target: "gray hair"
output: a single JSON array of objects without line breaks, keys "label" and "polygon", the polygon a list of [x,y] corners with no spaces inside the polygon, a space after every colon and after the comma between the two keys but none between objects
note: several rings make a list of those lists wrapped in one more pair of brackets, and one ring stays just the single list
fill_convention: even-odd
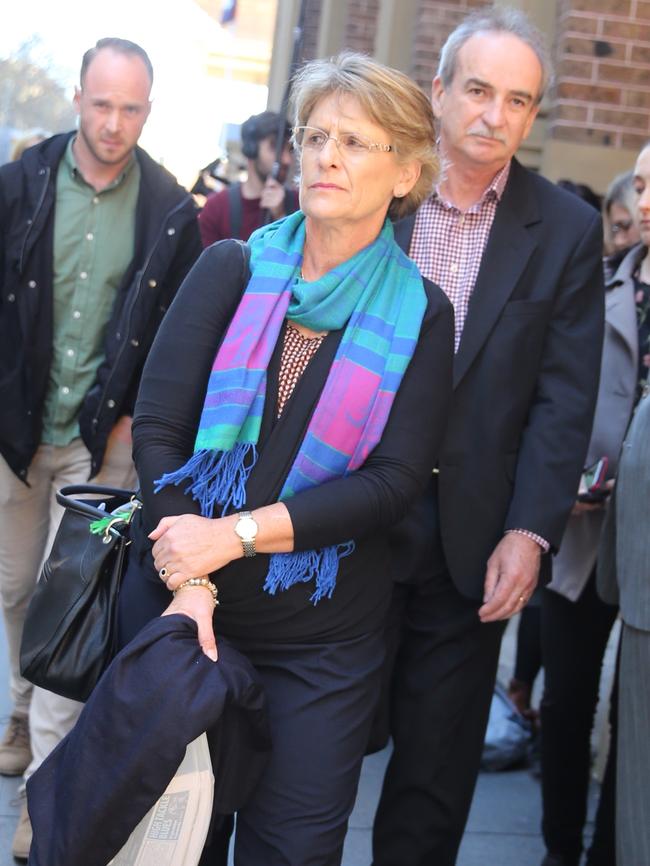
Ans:
[{"label": "gray hair", "polygon": [[633,215],[635,210],[637,195],[634,188],[634,170],[629,170],[619,174],[610,182],[603,200],[603,210],[605,215],[608,216],[613,204],[618,204],[624,207]]},{"label": "gray hair", "polygon": [[139,57],[144,64],[151,84],[153,84],[153,66],[147,53],[141,46],[134,42],[116,37],[106,37],[97,41],[96,45],[86,51],[83,56],[80,73],[80,83],[83,88],[84,79],[91,62],[99,52],[104,49],[109,49],[117,53]]},{"label": "gray hair", "polygon": [[445,87],[449,87],[454,77],[458,52],[469,39],[477,34],[490,32],[510,34],[517,37],[534,51],[542,67],[542,81],[536,101],[538,105],[553,80],[552,64],[544,36],[521,10],[513,8],[494,5],[489,7],[480,9],[469,15],[451,32],[442,49],[437,74]]},{"label": "gray hair", "polygon": [[332,93],[344,93],[354,97],[373,121],[388,132],[399,162],[418,161],[421,167],[420,177],[411,191],[402,198],[393,198],[388,213],[391,218],[400,218],[414,211],[431,193],[440,169],[436,146],[435,121],[429,97],[404,73],[386,66],[363,54],[346,51],[335,57],[308,62],[298,72],[293,82],[291,98],[294,126],[306,125],[310,115],[318,102]]}]

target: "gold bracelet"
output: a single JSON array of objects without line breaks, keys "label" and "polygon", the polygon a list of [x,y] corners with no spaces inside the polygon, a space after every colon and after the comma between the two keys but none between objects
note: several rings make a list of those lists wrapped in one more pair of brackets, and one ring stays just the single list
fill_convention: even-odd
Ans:
[{"label": "gold bracelet", "polygon": [[218,597],[218,590],[215,584],[208,578],[192,578],[185,581],[176,588],[173,593],[174,597],[175,597],[178,591],[187,586],[197,586],[206,588],[211,594],[215,608],[219,604]]}]

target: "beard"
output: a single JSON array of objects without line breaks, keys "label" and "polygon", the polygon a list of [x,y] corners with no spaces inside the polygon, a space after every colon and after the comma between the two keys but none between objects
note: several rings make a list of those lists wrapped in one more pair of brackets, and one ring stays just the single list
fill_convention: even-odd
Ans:
[{"label": "beard", "polygon": [[90,137],[86,131],[82,122],[79,123],[79,134],[82,139],[85,146],[97,162],[103,165],[115,165],[126,161],[132,150],[123,145],[109,154],[103,153],[99,150],[98,146]]}]

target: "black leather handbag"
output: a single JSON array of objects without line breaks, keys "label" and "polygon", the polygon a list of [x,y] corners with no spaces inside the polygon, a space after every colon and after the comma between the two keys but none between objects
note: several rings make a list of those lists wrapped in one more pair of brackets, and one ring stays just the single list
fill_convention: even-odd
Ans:
[{"label": "black leather handbag", "polygon": [[140,504],[134,491],[90,485],[72,485],[62,489],[55,495],[65,510],[52,547],[29,605],[23,632],[20,657],[21,671],[24,677],[36,685],[71,699],[85,701],[115,654],[117,601],[121,580],[126,567],[130,523]]}]

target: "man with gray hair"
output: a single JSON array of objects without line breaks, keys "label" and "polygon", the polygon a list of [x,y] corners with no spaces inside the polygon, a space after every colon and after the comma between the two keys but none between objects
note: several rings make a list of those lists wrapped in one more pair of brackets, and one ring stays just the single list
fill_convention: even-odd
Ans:
[{"label": "man with gray hair", "polygon": [[[131,416],[144,360],[167,307],[201,249],[195,208],[190,195],[136,144],[149,114],[153,69],[145,50],[131,41],[107,37],[85,53],[74,101],[79,117],[78,131],[54,136],[26,151],[21,159],[0,168],[0,496],[0,587],[9,651],[12,714],[0,748],[0,775],[30,775],[75,722],[81,705],[41,689],[34,689],[19,673],[19,651],[26,610],[45,554],[50,549],[62,512],[53,495],[60,486],[95,481],[112,487],[129,487],[137,483],[131,457]],[[27,859],[32,835],[25,805],[13,843],[14,857]]]},{"label": "man with gray hair", "polygon": [[396,225],[396,237],[427,277],[444,288],[456,311],[456,345],[453,399],[441,455],[426,496],[394,532],[395,588],[389,628],[390,726],[394,747],[374,823],[373,866],[451,866],[455,863],[475,785],[505,622],[525,606],[539,580],[549,569],[549,552],[558,548],[577,488],[589,437],[595,401],[603,331],[602,226],[597,211],[520,165],[514,154],[531,129],[551,73],[543,39],[521,11],[499,7],[478,10],[462,22],[445,43],[432,93],[444,170],[435,191],[413,216]]}]

